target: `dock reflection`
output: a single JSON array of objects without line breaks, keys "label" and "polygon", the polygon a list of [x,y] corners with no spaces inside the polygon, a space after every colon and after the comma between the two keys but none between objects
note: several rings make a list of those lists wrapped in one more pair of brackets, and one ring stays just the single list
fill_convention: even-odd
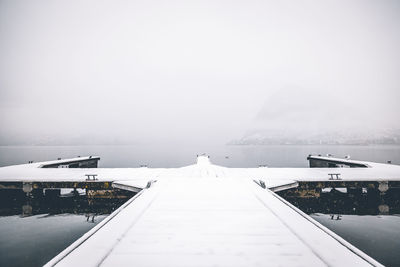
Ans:
[{"label": "dock reflection", "polygon": [[292,195],[287,192],[279,192],[278,194],[303,211],[308,214],[318,213],[327,214],[332,214],[332,220],[341,220],[340,215],[385,215],[400,214],[400,189],[391,189],[384,194],[374,194],[361,191],[357,195],[350,191],[345,191],[338,189],[331,189],[324,192],[322,192],[316,197],[300,197]]},{"label": "dock reflection", "polygon": [[97,215],[109,214],[119,207],[129,199],[129,195],[125,198],[93,198],[89,197],[85,194],[81,195],[77,194],[71,194],[61,195],[55,194],[27,196],[22,190],[0,190],[0,216],[8,216],[19,215],[22,217],[27,217],[42,214],[54,215],[61,214],[81,214],[87,216],[87,221],[93,223]]}]

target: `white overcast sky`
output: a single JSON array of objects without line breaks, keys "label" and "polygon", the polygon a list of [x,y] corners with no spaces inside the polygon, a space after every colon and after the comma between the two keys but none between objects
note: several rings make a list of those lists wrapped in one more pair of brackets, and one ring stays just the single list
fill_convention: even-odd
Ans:
[{"label": "white overcast sky", "polygon": [[310,126],[308,115],[315,114],[320,118],[336,116],[342,118],[331,121],[341,127],[340,120],[348,127],[368,125],[369,129],[385,127],[399,127],[400,103],[400,1],[250,1],[159,1],[11,0],[0,0],[0,139],[7,140],[14,137],[89,135],[128,139],[140,142],[160,141],[165,142],[226,142],[254,128],[285,127],[294,120],[305,128],[326,128],[329,123],[324,120],[314,120]]}]

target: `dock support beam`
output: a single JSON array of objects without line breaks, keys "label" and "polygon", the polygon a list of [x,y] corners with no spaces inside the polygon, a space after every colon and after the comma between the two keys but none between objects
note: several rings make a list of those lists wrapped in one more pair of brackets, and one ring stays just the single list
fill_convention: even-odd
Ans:
[{"label": "dock support beam", "polygon": [[382,181],[380,182],[379,183],[378,190],[382,193],[380,194],[385,194],[386,190],[387,192],[389,188],[389,184],[388,181]]},{"label": "dock support beam", "polygon": [[28,194],[32,192],[33,188],[33,184],[28,182],[24,182],[22,185],[22,188],[23,192],[27,193]]}]

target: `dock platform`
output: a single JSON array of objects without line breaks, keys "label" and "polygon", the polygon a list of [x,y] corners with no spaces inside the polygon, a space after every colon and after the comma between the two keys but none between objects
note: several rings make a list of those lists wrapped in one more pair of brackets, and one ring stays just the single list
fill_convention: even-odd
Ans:
[{"label": "dock platform", "polygon": [[[358,182],[373,183],[384,191],[382,184],[397,183],[400,179],[400,166],[383,164],[379,165],[370,164],[364,168],[228,168],[212,164],[207,156],[199,156],[196,164],[180,168],[163,168],[91,169],[90,172],[97,175],[99,181],[111,181],[118,189],[131,190],[138,193],[112,214],[50,261],[45,266],[232,266],[380,266],[382,265],[301,211],[273,192],[290,188],[297,187],[304,182],[317,183],[325,182],[334,183]],[[89,169],[55,169],[31,168],[28,172],[23,165],[0,168],[0,182],[7,182],[84,181]],[[339,173],[340,180],[331,180],[331,173]]]}]

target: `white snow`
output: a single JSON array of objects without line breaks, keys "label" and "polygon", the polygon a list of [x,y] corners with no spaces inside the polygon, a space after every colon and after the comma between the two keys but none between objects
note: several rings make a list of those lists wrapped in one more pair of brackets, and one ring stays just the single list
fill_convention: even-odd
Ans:
[{"label": "white snow", "polygon": [[[39,163],[19,165],[4,167],[0,168],[0,181],[17,181],[24,182],[43,181],[86,181],[86,174],[97,174],[98,181],[114,181],[122,184],[125,183],[140,188],[144,188],[149,180],[156,180],[184,177],[188,178],[192,177],[205,178],[246,178],[250,180],[263,180],[269,188],[291,184],[297,181],[329,181],[330,174],[335,173],[339,173],[342,180],[347,181],[396,181],[400,180],[400,166],[392,164],[383,164],[367,162],[362,162],[371,166],[371,168],[228,168],[212,164],[207,156],[199,156],[196,164],[180,168],[93,168],[89,169],[71,168],[38,168],[44,163]],[[51,161],[51,163],[57,163],[57,161]]]},{"label": "white snow", "polygon": [[115,217],[84,240],[79,240],[48,265],[52,266],[58,262],[57,266],[183,266],[328,266],[369,266],[371,262],[379,267],[379,264],[307,216],[302,215],[277,197],[271,192],[262,188],[247,178],[231,178],[201,177],[197,175],[186,177],[174,177],[159,180],[148,189],[143,190],[140,196],[121,211]]},{"label": "white snow", "polygon": [[[28,164],[0,168],[0,181],[82,181],[86,179],[85,174],[97,174],[98,181],[112,181],[122,186],[146,189],[140,191],[135,200],[130,201],[52,260],[47,266],[128,266],[289,266],[349,266],[380,265],[378,263],[286,202],[270,191],[257,185],[253,180],[263,180],[269,189],[279,186],[292,185],[298,181],[328,181],[331,173],[339,173],[342,180],[363,181],[368,180],[379,181],[400,180],[400,166],[383,164],[370,164],[371,168],[228,168],[212,164],[207,156],[199,156],[196,164],[180,168],[114,168],[78,169],[40,169],[38,164]],[[148,182],[156,180],[150,188],[146,188]]]}]

